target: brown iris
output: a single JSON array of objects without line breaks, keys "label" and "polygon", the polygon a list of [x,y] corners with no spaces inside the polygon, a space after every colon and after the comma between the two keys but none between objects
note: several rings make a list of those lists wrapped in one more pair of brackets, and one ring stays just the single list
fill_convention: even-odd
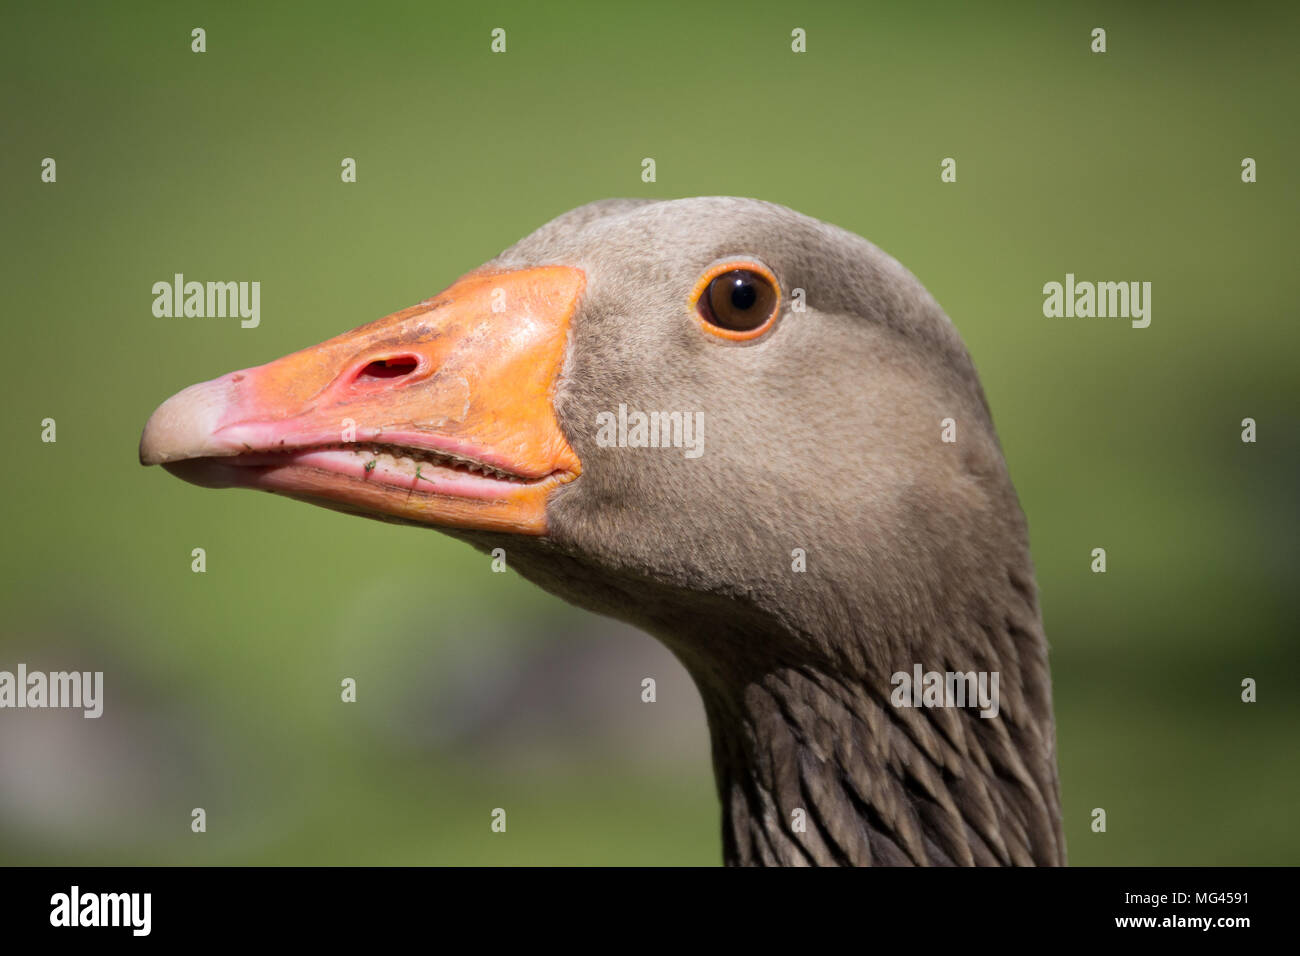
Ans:
[{"label": "brown iris", "polygon": [[705,321],[721,330],[734,333],[747,333],[757,331],[773,317],[778,303],[779,295],[771,276],[746,268],[734,268],[713,277],[698,300],[698,308]]}]

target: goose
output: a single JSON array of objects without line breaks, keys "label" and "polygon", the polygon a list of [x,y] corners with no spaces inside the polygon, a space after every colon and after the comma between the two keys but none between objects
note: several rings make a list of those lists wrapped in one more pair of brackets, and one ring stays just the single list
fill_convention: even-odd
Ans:
[{"label": "goose", "polygon": [[[259,489],[379,520],[438,529],[487,553],[500,548],[521,575],[575,605],[637,625],[666,644],[694,678],[705,707],[721,810],[724,862],[730,865],[1060,865],[1065,863],[1049,667],[1026,524],[972,360],[951,320],[915,277],[892,257],[856,234],[769,202],[734,196],[669,200],[619,199],[594,202],[564,213],[426,301],[277,360],[186,388],[155,409],[142,434],[139,457],[199,486]],[[996,675],[997,714],[929,693],[931,675]],[[927,700],[913,700],[900,681],[924,670]]]}]

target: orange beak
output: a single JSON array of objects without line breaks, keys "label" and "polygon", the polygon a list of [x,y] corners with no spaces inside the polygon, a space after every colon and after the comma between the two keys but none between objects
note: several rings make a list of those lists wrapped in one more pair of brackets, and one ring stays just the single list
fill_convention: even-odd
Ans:
[{"label": "orange beak", "polygon": [[537,534],[546,533],[545,503],[556,488],[578,476],[582,467],[556,421],[553,400],[571,321],[586,280],[582,270],[553,265],[507,273],[471,273],[434,298],[282,359],[187,388],[162,404],[149,419],[140,442],[141,463],[162,465],[181,478],[203,486],[256,488],[382,519],[457,528]]}]

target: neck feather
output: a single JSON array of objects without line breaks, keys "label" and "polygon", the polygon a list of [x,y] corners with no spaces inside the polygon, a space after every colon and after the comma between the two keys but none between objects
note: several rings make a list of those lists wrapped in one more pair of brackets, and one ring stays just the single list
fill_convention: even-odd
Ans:
[{"label": "neck feather", "polygon": [[[723,809],[724,856],[730,865],[1062,865],[1065,861],[1048,665],[1031,576],[1003,574],[1004,589],[963,603],[929,628],[902,635],[880,627],[879,609],[796,611],[792,619],[826,622],[834,634],[813,633],[749,619],[728,624],[677,621],[672,635],[660,633],[697,679],[709,718],[716,777]],[[925,672],[999,674],[997,715],[985,718],[978,703],[967,706],[899,706],[903,693],[893,674],[911,673],[918,663]],[[858,653],[818,655],[811,648],[857,649]]]},{"label": "neck feather", "polygon": [[[730,864],[1061,864],[1065,863],[1047,652],[1023,521],[1008,482],[1000,479],[993,490],[1003,496],[982,510],[939,510],[942,495],[926,495],[894,523],[912,530],[894,540],[872,526],[784,532],[795,540],[829,542],[812,553],[821,560],[805,574],[796,574],[766,542],[780,537],[782,525],[773,518],[753,533],[748,552],[682,571],[693,555],[740,537],[744,527],[672,549],[653,536],[626,536],[615,550],[601,534],[560,545],[549,542],[517,557],[514,566],[539,584],[592,610],[630,621],[658,636],[684,664],[698,685],[709,720],[716,777],[722,803],[725,858]],[[897,707],[893,674],[912,673],[918,664],[923,672],[998,675],[998,714],[984,718],[977,706]]]}]

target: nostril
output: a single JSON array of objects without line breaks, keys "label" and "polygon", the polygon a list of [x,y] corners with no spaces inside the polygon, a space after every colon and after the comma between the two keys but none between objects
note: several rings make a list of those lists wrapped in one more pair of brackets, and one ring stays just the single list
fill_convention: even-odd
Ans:
[{"label": "nostril", "polygon": [[394,379],[410,375],[420,366],[418,357],[411,355],[402,355],[373,361],[361,368],[353,381],[361,382]]}]

